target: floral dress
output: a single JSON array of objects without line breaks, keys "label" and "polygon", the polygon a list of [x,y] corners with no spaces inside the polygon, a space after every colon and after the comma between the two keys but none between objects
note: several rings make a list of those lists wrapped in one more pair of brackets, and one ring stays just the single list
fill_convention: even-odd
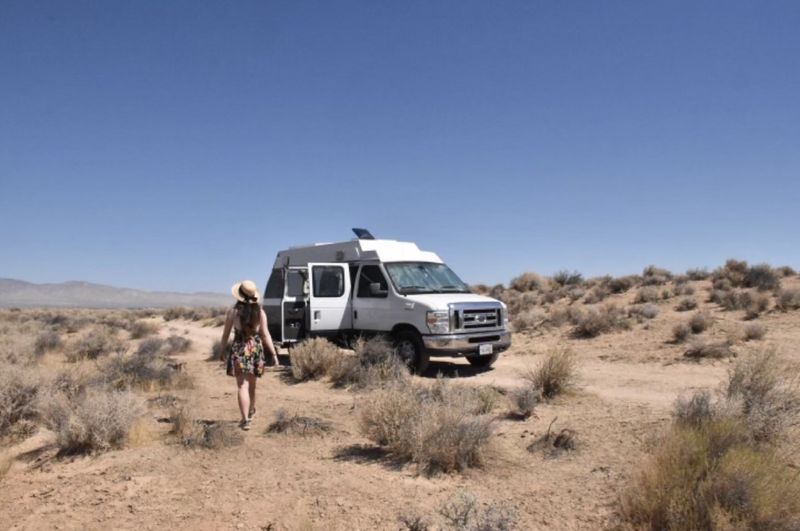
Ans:
[{"label": "floral dress", "polygon": [[264,348],[259,335],[255,334],[249,337],[245,338],[240,329],[234,329],[234,338],[231,347],[231,351],[227,361],[227,374],[231,376],[236,376],[242,374],[250,374],[260,378],[264,374],[265,363]]}]

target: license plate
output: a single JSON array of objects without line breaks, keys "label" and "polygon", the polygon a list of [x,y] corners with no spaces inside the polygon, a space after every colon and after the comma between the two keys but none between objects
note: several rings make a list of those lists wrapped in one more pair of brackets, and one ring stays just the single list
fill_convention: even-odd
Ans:
[{"label": "license plate", "polygon": [[483,344],[479,346],[479,355],[491,355],[493,352],[493,345],[489,344]]}]

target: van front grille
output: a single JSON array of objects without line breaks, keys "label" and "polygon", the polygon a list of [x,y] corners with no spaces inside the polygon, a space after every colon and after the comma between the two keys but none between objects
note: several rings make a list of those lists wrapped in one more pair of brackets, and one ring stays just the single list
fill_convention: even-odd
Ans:
[{"label": "van front grille", "polygon": [[501,315],[501,310],[498,308],[481,308],[477,309],[455,309],[455,325],[457,329],[470,330],[479,330],[484,329],[497,328],[502,326]]}]

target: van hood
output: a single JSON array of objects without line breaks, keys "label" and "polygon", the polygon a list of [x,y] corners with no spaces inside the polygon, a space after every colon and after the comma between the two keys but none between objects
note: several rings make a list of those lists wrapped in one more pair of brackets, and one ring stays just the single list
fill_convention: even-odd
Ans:
[{"label": "van hood", "polygon": [[456,293],[439,293],[437,294],[429,293],[423,294],[410,294],[405,297],[407,300],[415,302],[428,307],[432,310],[444,310],[448,309],[448,304],[455,303],[498,303],[498,300],[488,297],[474,294]]}]

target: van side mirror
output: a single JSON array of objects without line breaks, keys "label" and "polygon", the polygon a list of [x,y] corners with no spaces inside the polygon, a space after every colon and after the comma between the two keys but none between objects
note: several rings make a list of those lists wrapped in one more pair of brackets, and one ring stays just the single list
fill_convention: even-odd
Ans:
[{"label": "van side mirror", "polygon": [[379,282],[369,283],[369,292],[372,297],[386,297],[388,294],[388,290],[381,289],[381,286]]}]

